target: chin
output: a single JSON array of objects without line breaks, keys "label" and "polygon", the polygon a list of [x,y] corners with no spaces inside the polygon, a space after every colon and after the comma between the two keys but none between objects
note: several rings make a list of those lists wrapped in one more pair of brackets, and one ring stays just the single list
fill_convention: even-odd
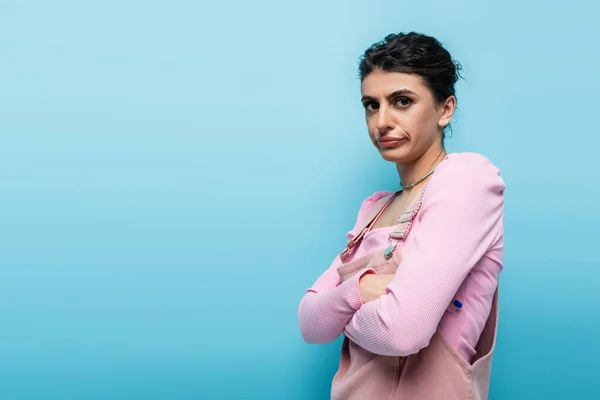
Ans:
[{"label": "chin", "polygon": [[414,159],[411,153],[403,149],[379,149],[380,154],[384,160],[391,162],[398,163],[405,163],[409,162]]}]

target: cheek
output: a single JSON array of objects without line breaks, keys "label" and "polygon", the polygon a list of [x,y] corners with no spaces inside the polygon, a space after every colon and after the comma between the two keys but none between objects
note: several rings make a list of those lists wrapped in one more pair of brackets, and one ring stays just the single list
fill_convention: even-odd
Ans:
[{"label": "cheek", "polygon": [[373,134],[369,133],[369,137],[371,142],[375,147],[379,148],[379,145],[375,138],[375,136]]},{"label": "cheek", "polygon": [[369,137],[371,140],[371,141],[375,142],[375,134],[377,130],[376,125],[373,118],[368,118],[367,116],[366,121],[367,129]]},{"label": "cheek", "polygon": [[433,112],[422,108],[420,109],[415,109],[413,113],[411,113],[410,118],[406,118],[405,122],[406,126],[406,130],[410,133],[412,139],[420,140],[421,139],[425,139],[436,133],[437,121]]}]

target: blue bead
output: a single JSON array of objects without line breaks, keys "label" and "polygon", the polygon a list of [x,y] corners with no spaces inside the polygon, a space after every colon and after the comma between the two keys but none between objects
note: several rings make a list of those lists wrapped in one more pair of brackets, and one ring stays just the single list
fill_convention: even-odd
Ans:
[{"label": "blue bead", "polygon": [[460,309],[461,307],[462,309],[463,304],[458,300],[454,300],[453,304],[454,304],[455,307]]}]

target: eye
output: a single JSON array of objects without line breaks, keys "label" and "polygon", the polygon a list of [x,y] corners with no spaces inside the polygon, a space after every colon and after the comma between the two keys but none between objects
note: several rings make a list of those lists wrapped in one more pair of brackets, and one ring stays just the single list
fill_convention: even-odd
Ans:
[{"label": "eye", "polygon": [[374,111],[378,109],[379,108],[379,104],[375,102],[369,101],[362,104],[367,111]]},{"label": "eye", "polygon": [[412,102],[412,101],[410,98],[406,97],[399,97],[396,102],[396,104],[400,105],[401,107],[405,107],[409,106]]}]

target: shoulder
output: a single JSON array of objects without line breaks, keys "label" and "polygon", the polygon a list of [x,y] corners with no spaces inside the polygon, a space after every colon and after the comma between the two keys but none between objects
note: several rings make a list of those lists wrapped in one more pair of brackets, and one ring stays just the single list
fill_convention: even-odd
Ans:
[{"label": "shoulder", "polygon": [[487,192],[491,194],[503,194],[505,188],[505,184],[500,174],[499,168],[493,164],[490,160],[481,154],[464,152],[466,153],[454,153],[447,155],[443,161],[439,164],[430,181],[427,191],[440,190],[448,191],[452,193],[461,192],[469,192],[482,194],[481,192]]},{"label": "shoulder", "polygon": [[419,218],[423,221],[427,219],[435,227],[443,225],[472,239],[481,236],[478,240],[486,237],[486,245],[490,247],[503,231],[504,197],[505,184],[500,174],[500,170],[492,162],[482,155],[473,153],[455,153],[449,155],[439,164],[426,187],[424,194]]},{"label": "shoulder", "polygon": [[492,215],[499,215],[503,212],[505,184],[500,174],[500,170],[488,159],[482,155],[474,153],[454,153],[448,155],[438,166],[432,176],[425,190],[422,201],[423,214],[435,211],[434,213],[460,215],[467,213],[473,219],[483,218]]},{"label": "shoulder", "polygon": [[356,231],[361,229],[365,223],[366,219],[375,212],[375,209],[379,210],[380,208],[378,205],[384,206],[382,205],[395,193],[391,191],[377,191],[363,200],[357,214],[358,214],[353,228],[347,234],[347,240],[351,240],[357,233]]},{"label": "shoulder", "polygon": [[472,176],[478,175],[483,176],[487,175],[491,176],[500,174],[500,170],[486,157],[477,153],[464,152],[462,153],[454,153],[448,154],[442,162],[438,166],[437,170],[445,170],[456,173],[466,173]]},{"label": "shoulder", "polygon": [[361,220],[370,213],[376,203],[383,202],[385,201],[382,199],[387,199],[394,194],[394,192],[388,191],[379,191],[364,199],[359,209],[357,218],[357,222]]}]

